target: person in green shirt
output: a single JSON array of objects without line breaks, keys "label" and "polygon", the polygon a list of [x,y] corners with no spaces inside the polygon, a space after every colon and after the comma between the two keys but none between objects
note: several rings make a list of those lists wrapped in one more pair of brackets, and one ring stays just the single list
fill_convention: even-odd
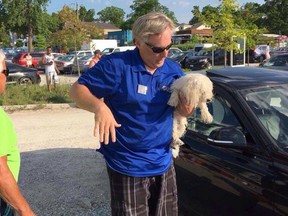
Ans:
[{"label": "person in green shirt", "polygon": [[[0,110],[0,216],[14,216],[16,212],[19,216],[33,216],[37,215],[33,212],[28,203],[22,194],[17,184],[20,167],[20,153],[17,146],[17,137],[12,123],[8,116],[1,107]],[[5,55],[0,51],[0,96],[4,93],[5,89],[7,72],[5,61]]]}]

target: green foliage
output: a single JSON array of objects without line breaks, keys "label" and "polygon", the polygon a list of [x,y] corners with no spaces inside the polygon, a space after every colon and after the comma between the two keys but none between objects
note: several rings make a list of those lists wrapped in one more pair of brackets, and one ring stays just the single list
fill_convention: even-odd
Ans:
[{"label": "green foliage", "polygon": [[91,40],[90,38],[92,34],[93,36],[102,34],[103,31],[98,29],[96,26],[91,25],[87,26],[84,22],[84,25],[78,18],[74,10],[68,6],[64,6],[60,12],[58,14],[59,19],[62,26],[62,29],[50,35],[49,39],[48,39],[50,44],[54,44],[66,51],[73,50],[78,50],[83,42],[88,42]]},{"label": "green foliage", "polygon": [[99,15],[99,21],[105,22],[109,22],[114,24],[115,26],[120,27],[124,21],[124,19],[125,13],[123,9],[113,6],[109,6],[111,7],[106,7],[106,8],[98,12],[97,15]]},{"label": "green foliage", "polygon": [[288,35],[288,15],[287,17],[288,9],[288,0],[266,0],[264,4],[262,5],[260,10],[263,14],[261,25],[263,27],[267,28],[270,33]]},{"label": "green foliage", "polygon": [[17,40],[15,46],[18,47],[23,47],[23,43],[22,40]]},{"label": "green foliage", "polygon": [[32,42],[33,34],[37,31],[37,27],[42,24],[38,21],[43,19],[41,17],[46,8],[47,4],[50,0],[3,0],[0,2],[1,14],[1,21],[4,21],[8,30],[10,30],[19,34],[28,35],[28,48],[30,52],[32,49]]},{"label": "green foliage", "polygon": [[182,51],[186,51],[190,49],[194,49],[193,48],[195,44],[194,42],[187,42],[187,43],[175,45],[172,46],[175,47],[176,47],[182,50]]},{"label": "green foliage", "polygon": [[39,50],[45,50],[47,46],[46,40],[45,36],[41,35],[37,35],[36,38],[35,44],[35,48],[37,48]]},{"label": "green foliage", "polygon": [[68,94],[69,90],[71,86],[67,84],[57,85],[57,90],[55,91],[50,92],[47,90],[47,86],[32,85],[26,86],[12,85],[8,85],[5,92],[3,96],[0,97],[0,104],[1,106],[6,105],[19,105],[38,104],[61,103],[68,103],[72,102]]},{"label": "green foliage", "polygon": [[96,10],[92,9],[87,10],[84,6],[80,6],[79,13],[79,19],[84,22],[90,22],[94,21],[95,11]]},{"label": "green foliage", "polygon": [[129,7],[131,8],[133,12],[127,15],[128,18],[121,26],[122,29],[132,29],[132,26],[135,21],[141,16],[150,12],[155,11],[163,12],[165,14],[171,19],[172,19],[174,23],[177,23],[177,20],[175,16],[174,12],[170,11],[167,7],[160,4],[158,0],[134,0],[132,5]]}]

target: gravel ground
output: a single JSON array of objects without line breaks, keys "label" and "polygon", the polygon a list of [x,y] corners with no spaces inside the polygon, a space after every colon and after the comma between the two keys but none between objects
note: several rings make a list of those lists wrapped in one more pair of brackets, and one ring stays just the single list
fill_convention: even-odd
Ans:
[{"label": "gravel ground", "polygon": [[[38,110],[25,110],[8,112],[11,119],[17,132],[18,138],[18,142],[22,161],[19,179],[19,183],[21,190],[36,213],[40,216],[95,216],[110,216],[110,194],[108,178],[105,163],[101,154],[95,151],[99,144],[93,136],[94,120],[93,114],[69,105],[56,105],[49,108]],[[78,76],[66,75],[60,75],[61,82],[71,83],[76,81]],[[45,77],[41,74],[43,82],[45,83]]]}]

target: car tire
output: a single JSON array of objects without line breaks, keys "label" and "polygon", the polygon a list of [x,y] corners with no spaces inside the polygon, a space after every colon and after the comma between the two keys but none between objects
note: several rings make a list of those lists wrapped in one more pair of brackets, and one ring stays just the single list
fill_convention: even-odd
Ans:
[{"label": "car tire", "polygon": [[20,78],[18,82],[20,86],[21,85],[29,85],[33,84],[32,80],[30,78],[26,77],[21,77],[23,78]]}]

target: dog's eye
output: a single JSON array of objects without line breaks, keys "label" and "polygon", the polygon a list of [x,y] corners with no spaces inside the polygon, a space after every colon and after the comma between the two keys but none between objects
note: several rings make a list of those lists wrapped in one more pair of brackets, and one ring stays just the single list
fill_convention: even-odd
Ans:
[{"label": "dog's eye", "polygon": [[209,103],[213,101],[209,99],[208,99],[207,98],[206,103]]}]

